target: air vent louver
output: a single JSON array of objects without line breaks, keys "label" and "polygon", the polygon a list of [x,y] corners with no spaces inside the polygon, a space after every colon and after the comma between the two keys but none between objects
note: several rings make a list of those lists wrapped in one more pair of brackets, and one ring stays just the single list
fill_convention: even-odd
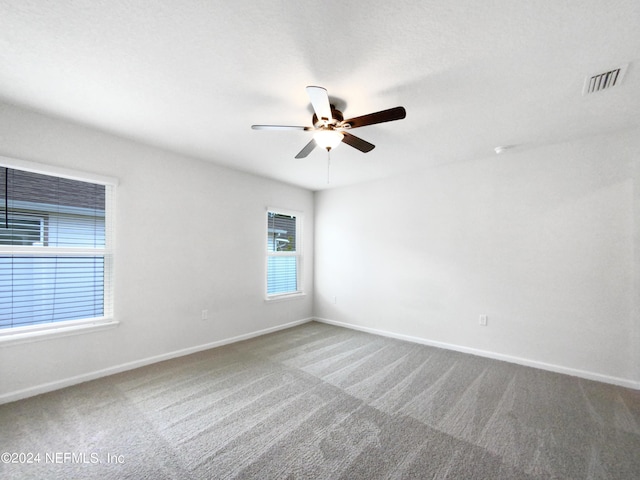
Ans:
[{"label": "air vent louver", "polygon": [[619,85],[626,71],[627,65],[609,70],[605,72],[586,77],[583,89],[583,95],[591,94],[614,87],[614,86]]}]

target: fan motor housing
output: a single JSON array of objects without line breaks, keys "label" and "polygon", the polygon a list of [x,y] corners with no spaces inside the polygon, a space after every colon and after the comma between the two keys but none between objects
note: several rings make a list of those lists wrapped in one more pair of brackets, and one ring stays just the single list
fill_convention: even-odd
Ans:
[{"label": "fan motor housing", "polygon": [[[333,119],[329,124],[334,126],[338,124],[344,120],[343,114],[339,110],[338,111],[332,103],[330,106]],[[312,117],[312,124],[317,128],[324,126],[324,122],[320,121],[315,113],[314,113]]]}]

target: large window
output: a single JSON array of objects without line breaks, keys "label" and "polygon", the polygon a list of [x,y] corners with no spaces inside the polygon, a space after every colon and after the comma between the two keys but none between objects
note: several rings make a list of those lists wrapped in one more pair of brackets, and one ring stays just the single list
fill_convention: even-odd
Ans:
[{"label": "large window", "polygon": [[282,295],[300,293],[302,292],[300,275],[301,265],[301,218],[299,214],[276,211],[269,209],[267,213],[267,297]]},{"label": "large window", "polygon": [[112,213],[110,203],[113,193],[113,186],[0,166],[0,332],[32,330],[38,326],[70,321],[104,319],[112,316]]}]

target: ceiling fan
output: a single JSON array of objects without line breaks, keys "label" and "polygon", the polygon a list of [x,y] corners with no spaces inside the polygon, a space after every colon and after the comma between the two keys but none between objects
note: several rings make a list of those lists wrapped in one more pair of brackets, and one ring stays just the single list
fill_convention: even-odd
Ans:
[{"label": "ceiling fan", "polygon": [[329,97],[326,89],[318,86],[307,86],[306,90],[311,102],[314,112],[312,119],[312,126],[264,125],[252,125],[251,129],[260,130],[301,130],[314,132],[314,137],[294,158],[303,158],[309,155],[317,145],[329,151],[334,148],[342,142],[364,153],[371,151],[376,146],[350,133],[348,130],[360,127],[402,119],[406,118],[406,110],[401,106],[345,120],[343,114],[330,103]]}]

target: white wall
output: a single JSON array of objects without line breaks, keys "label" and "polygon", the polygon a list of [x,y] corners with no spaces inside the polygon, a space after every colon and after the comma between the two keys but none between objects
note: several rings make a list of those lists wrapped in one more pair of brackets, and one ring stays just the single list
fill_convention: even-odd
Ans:
[{"label": "white wall", "polygon": [[[526,147],[498,156],[494,155],[471,162],[451,164],[382,181],[316,193],[315,315],[330,321],[481,354],[640,388],[640,320],[638,316],[638,234],[640,133],[636,130],[544,147]],[[488,315],[488,327],[478,326],[480,314]]]},{"label": "white wall", "polygon": [[[303,320],[312,316],[313,294],[313,194],[308,191],[258,177],[215,166],[210,163],[184,157],[8,105],[0,103],[0,155],[116,177],[119,181],[116,215],[115,318],[122,323],[115,329],[30,343],[0,347],[0,401],[13,399],[106,373],[152,359]],[[303,299],[264,303],[265,280],[266,206],[304,212],[305,284],[308,295]],[[209,321],[200,320],[202,309],[208,309]]]},{"label": "white wall", "polygon": [[[312,316],[423,341],[590,375],[595,378],[640,386],[640,134],[638,130],[539,148],[529,148],[362,185],[315,194],[315,250],[314,245],[314,196],[308,191],[159,150],[5,104],[0,104],[0,155],[117,177],[119,181],[117,211],[116,317],[121,323],[116,329],[25,344],[0,347],[0,402],[50,389],[168,355],[295,322]],[[304,299],[266,304],[264,300],[264,212],[266,205],[305,212],[305,282],[308,295]],[[479,314],[489,315],[489,327],[478,326]],[[200,321],[200,310],[209,309],[210,321]]]}]

